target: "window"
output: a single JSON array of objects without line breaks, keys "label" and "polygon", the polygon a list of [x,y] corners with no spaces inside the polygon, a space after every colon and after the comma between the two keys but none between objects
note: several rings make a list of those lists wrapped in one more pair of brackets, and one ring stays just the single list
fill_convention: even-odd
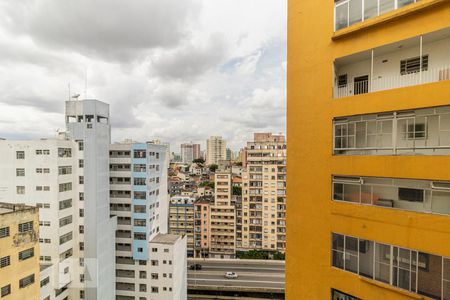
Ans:
[{"label": "window", "polygon": [[335,289],[332,289],[331,292],[332,296],[331,297],[332,300],[361,300],[361,299],[350,295],[342,292]]},{"label": "window", "polygon": [[151,292],[154,293],[158,293],[158,287],[151,287]]},{"label": "window", "polygon": [[84,184],[84,176],[79,176],[79,184]]},{"label": "window", "polygon": [[84,201],[84,194],[85,193],[81,192],[79,194],[79,199],[80,201]]},{"label": "window", "polygon": [[63,175],[72,174],[72,166],[59,166],[58,169],[58,173],[59,175]]},{"label": "window", "polygon": [[156,248],[152,248],[152,252],[155,253],[156,253],[158,249]]},{"label": "window", "polygon": [[146,292],[147,291],[147,287],[146,284],[139,284],[139,291],[142,292]]},{"label": "window", "polygon": [[134,158],[146,158],[146,151],[144,150],[134,150]]},{"label": "window", "polygon": [[59,184],[59,192],[63,192],[72,190],[72,183],[70,182],[68,183],[63,183]]},{"label": "window", "polygon": [[0,258],[0,268],[3,268],[10,265],[10,256],[7,256]]},{"label": "window", "polygon": [[25,152],[23,151],[16,151],[16,159],[25,159]]},{"label": "window", "polygon": [[16,186],[16,193],[19,194],[25,194],[25,186]]},{"label": "window", "polygon": [[[400,74],[403,75],[414,73],[416,73],[420,71],[420,66],[421,62],[420,61],[420,57],[415,57],[406,59],[400,61]],[[428,69],[428,55],[424,55],[423,57],[422,55],[422,71],[427,71]]]},{"label": "window", "polygon": [[142,185],[140,186],[146,185],[146,179],[144,178],[134,178],[134,185]]},{"label": "window", "polygon": [[70,232],[65,234],[61,236],[60,236],[59,240],[59,244],[61,245],[71,240],[72,240],[73,236],[73,234],[74,233]]},{"label": "window", "polygon": [[[333,266],[381,282],[436,299],[445,299],[444,295],[447,295],[448,289],[445,285],[449,276],[447,270],[450,270],[449,258],[439,256],[386,244],[356,238],[333,233],[332,236],[332,260]],[[358,251],[355,259],[359,262],[359,268],[355,270],[351,267],[346,266],[353,260],[348,255],[354,255],[347,251],[347,246],[342,250],[342,242],[347,245],[346,241],[353,243],[353,239],[359,242],[357,243]],[[336,259],[335,251],[343,252],[343,255]],[[342,298],[345,299],[353,299],[351,298]],[[429,282],[433,282],[432,286]]]},{"label": "window", "polygon": [[79,168],[84,168],[84,160],[83,159],[79,159]]},{"label": "window", "polygon": [[59,202],[59,210],[64,210],[64,209],[72,207],[72,199],[65,199],[67,200],[63,200]]},{"label": "window", "polygon": [[41,288],[47,285],[47,283],[48,285],[50,281],[49,277],[44,278],[42,281],[41,279],[40,286]]},{"label": "window", "polygon": [[63,158],[73,157],[72,156],[72,152],[71,148],[58,148],[58,157]]},{"label": "window", "polygon": [[24,250],[20,252],[19,253],[19,260],[25,260],[34,256],[34,248],[29,248],[31,249]]},{"label": "window", "polygon": [[21,177],[25,176],[25,169],[23,168],[17,168],[16,171],[16,176]]},{"label": "window", "polygon": [[24,288],[29,285],[33,284],[35,280],[35,275],[33,274],[19,280],[19,286],[20,288]]},{"label": "window", "polygon": [[77,141],[78,143],[78,149],[79,151],[83,151],[84,149],[84,142],[81,140]]},{"label": "window", "polygon": [[84,233],[84,226],[83,225],[79,225],[79,233],[82,234]]},{"label": "window", "polygon": [[151,260],[151,265],[154,266],[158,266],[158,260]]},{"label": "window", "polygon": [[9,236],[10,232],[10,231],[9,227],[2,227],[4,228],[0,228],[0,238],[4,238]]},{"label": "window", "polygon": [[146,225],[146,220],[144,219],[134,219],[134,226],[145,227]]},{"label": "window", "polygon": [[33,230],[33,221],[28,221],[30,222],[21,223],[18,225],[18,229],[19,233],[23,233],[28,232]]},{"label": "window", "polygon": [[80,217],[84,217],[84,209],[79,209],[79,215]]},{"label": "window", "polygon": [[80,299],[85,299],[85,291],[84,290],[80,290]]},{"label": "window", "polygon": [[73,219],[72,215],[71,215],[64,217],[60,219],[59,220],[59,227],[62,227],[68,225],[72,223]]},{"label": "window", "polygon": [[7,285],[2,287],[1,290],[0,296],[3,297],[8,295],[11,294],[11,285],[9,284]]}]

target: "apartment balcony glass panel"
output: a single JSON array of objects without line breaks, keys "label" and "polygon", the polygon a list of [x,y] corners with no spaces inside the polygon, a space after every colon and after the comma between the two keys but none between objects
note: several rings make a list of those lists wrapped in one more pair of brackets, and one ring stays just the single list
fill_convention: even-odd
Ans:
[{"label": "apartment balcony glass panel", "polygon": [[436,82],[450,80],[450,47],[450,27],[438,31],[383,46],[336,59],[334,65],[335,74],[334,89],[334,98],[340,98],[386,90]]},{"label": "apartment balcony glass panel", "polygon": [[421,0],[335,0],[335,31],[348,27],[356,23],[362,22],[374,17],[385,14],[389,12],[416,2]]},{"label": "apartment balcony glass panel", "polygon": [[[427,296],[433,299],[450,299],[450,290],[448,284],[448,280],[450,272],[450,259],[446,257],[381,243],[335,233],[332,233],[331,242],[332,266],[347,271],[415,293]],[[358,250],[355,252],[355,245]],[[354,267],[357,261],[357,268]]]},{"label": "apartment balcony glass panel", "polygon": [[333,176],[333,200],[338,201],[352,202],[358,204],[371,205],[420,212],[439,214],[450,215],[450,181],[437,181],[370,177],[355,177]]},{"label": "apartment balcony glass panel", "polygon": [[450,106],[439,107],[365,115],[359,115],[334,119],[334,155],[450,155]]}]

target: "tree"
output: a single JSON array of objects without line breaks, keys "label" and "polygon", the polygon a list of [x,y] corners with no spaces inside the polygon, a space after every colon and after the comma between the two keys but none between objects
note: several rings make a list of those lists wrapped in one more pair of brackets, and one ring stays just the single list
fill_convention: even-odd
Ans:
[{"label": "tree", "polygon": [[199,187],[203,187],[207,186],[213,189],[214,189],[215,185],[214,182],[204,181],[205,182],[201,182],[199,185]]},{"label": "tree", "polygon": [[233,186],[233,190],[232,194],[234,195],[238,195],[238,196],[242,195],[242,188],[237,186]]},{"label": "tree", "polygon": [[194,158],[193,163],[201,164],[204,164],[205,162],[205,160],[201,158],[197,158],[199,159],[195,159]]},{"label": "tree", "polygon": [[218,165],[216,164],[212,164],[209,166],[209,170],[212,172],[214,172],[218,169]]}]

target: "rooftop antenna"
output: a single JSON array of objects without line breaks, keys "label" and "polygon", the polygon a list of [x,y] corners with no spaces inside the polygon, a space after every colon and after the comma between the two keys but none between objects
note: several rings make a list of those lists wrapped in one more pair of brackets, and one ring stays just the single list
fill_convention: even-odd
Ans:
[{"label": "rooftop antenna", "polygon": [[71,98],[71,94],[70,81],[68,84],[68,99],[70,102]]},{"label": "rooftop antenna", "polygon": [[73,94],[75,95],[71,96],[71,98],[77,100],[78,101],[79,96],[80,98],[80,94]]}]

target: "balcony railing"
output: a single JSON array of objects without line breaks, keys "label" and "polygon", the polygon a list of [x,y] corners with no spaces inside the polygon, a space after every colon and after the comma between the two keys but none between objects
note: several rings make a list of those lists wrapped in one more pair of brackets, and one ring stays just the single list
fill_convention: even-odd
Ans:
[{"label": "balcony railing", "polygon": [[450,28],[443,29],[375,48],[338,58],[334,62],[335,75],[334,86],[334,98],[339,98],[398,88],[450,80],[450,57],[443,53],[450,53]]},{"label": "balcony railing", "polygon": [[419,1],[421,0],[335,0],[335,31],[345,28],[352,25],[389,12]]},{"label": "balcony railing", "polygon": [[375,78],[371,80],[363,80],[355,82],[350,82],[344,85],[336,86],[334,92],[335,98],[341,98],[356,95],[374,92],[423,84],[447,80],[450,80],[450,65],[446,65],[441,67],[430,69],[426,71],[418,72],[402,75],[388,76],[381,78]]}]

